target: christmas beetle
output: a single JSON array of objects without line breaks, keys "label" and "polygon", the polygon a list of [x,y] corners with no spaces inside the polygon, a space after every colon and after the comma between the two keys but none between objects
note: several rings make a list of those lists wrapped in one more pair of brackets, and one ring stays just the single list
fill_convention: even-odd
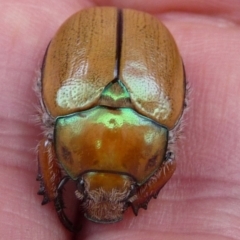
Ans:
[{"label": "christmas beetle", "polygon": [[160,190],[170,178],[176,168],[173,151],[173,144],[180,125],[180,121],[184,108],[185,88],[185,77],[183,63],[173,37],[163,24],[149,14],[129,9],[120,9],[109,7],[98,7],[80,11],[69,18],[60,28],[50,43],[45,55],[39,86],[41,94],[41,120],[45,128],[44,136],[38,147],[38,162],[39,168],[38,179],[40,183],[39,194],[43,195],[43,204],[53,201],[60,220],[68,230],[74,231],[75,227],[65,214],[62,187],[70,180],[76,183],[75,194],[81,209],[87,219],[100,223],[110,223],[120,221],[125,211],[130,205],[137,216],[139,208],[146,208],[149,201],[152,197],[156,198]]}]

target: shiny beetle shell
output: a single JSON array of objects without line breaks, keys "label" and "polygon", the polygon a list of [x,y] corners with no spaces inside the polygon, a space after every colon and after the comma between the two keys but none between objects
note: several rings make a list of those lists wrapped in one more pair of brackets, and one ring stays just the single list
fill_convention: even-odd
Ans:
[{"label": "shiny beetle shell", "polygon": [[134,213],[137,214],[139,208],[145,208],[152,197],[156,197],[159,191],[172,175],[175,169],[175,161],[172,152],[172,142],[179,126],[184,106],[185,88],[185,78],[183,64],[176,44],[172,36],[165,26],[149,14],[129,9],[119,9],[108,7],[88,9],[78,12],[69,18],[60,28],[50,43],[45,56],[40,84],[42,100],[42,121],[46,127],[45,136],[39,145],[39,170],[38,179],[40,183],[39,193],[44,196],[43,204],[53,200],[60,219],[69,230],[73,231],[74,227],[63,211],[62,188],[69,179],[76,182],[76,196],[79,201],[80,208],[87,218],[95,222],[102,222],[106,223],[119,221],[128,206],[132,206]]}]

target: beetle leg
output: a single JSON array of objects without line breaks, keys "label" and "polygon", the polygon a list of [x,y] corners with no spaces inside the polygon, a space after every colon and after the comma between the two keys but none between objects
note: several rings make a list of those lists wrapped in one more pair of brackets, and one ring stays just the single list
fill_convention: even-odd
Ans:
[{"label": "beetle leg", "polygon": [[55,208],[59,218],[61,222],[69,231],[73,232],[77,232],[79,231],[81,227],[75,227],[71,221],[69,220],[64,211],[64,207],[65,208],[62,196],[62,189],[65,184],[66,184],[69,179],[68,177],[64,177],[61,181],[58,187],[58,191],[57,189],[58,194],[55,200],[54,201]]},{"label": "beetle leg", "polygon": [[131,203],[132,208],[135,215],[139,214],[138,213],[139,208],[142,208],[147,209],[148,202],[149,202],[152,197],[156,198],[158,194],[161,189],[171,177],[173,174],[176,168],[176,163],[174,159],[171,159],[171,153],[167,153],[166,156],[169,157],[162,165],[157,171],[150,179],[150,180],[143,185],[139,188],[136,194],[137,196]]},{"label": "beetle leg", "polygon": [[37,180],[40,181],[40,187],[38,193],[39,195],[43,195],[43,199],[42,204],[43,205],[57,198],[58,193],[57,189],[62,177],[61,172],[61,170],[56,160],[53,144],[49,139],[45,138],[43,139],[42,139],[38,147],[38,173]]}]

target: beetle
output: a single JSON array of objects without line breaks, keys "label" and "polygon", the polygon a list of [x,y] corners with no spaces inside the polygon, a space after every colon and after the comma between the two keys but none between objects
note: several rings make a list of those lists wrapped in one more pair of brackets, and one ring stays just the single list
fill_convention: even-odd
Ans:
[{"label": "beetle", "polygon": [[45,128],[44,135],[38,146],[38,162],[39,170],[37,179],[40,183],[39,195],[43,195],[43,204],[53,201],[60,220],[67,229],[73,232],[76,228],[64,212],[63,188],[70,179],[76,184],[75,194],[82,212],[87,219],[100,223],[109,223],[116,222],[122,219],[124,211],[131,206],[136,216],[140,207],[146,209],[149,201],[152,197],[156,198],[160,190],[171,177],[176,167],[173,151],[176,135],[179,131],[183,112],[186,86],[184,68],[177,46],[172,36],[165,26],[151,15],[139,11],[128,9],[119,9],[112,7],[97,7],[83,10],[76,13],[64,22],[50,43],[45,54],[39,86],[41,94],[41,120]]}]

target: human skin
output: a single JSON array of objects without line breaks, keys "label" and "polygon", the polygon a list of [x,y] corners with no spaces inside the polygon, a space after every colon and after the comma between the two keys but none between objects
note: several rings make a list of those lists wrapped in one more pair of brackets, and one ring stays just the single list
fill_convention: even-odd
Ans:
[{"label": "human skin", "polygon": [[[126,239],[137,240],[182,239],[207,240],[240,239],[240,135],[239,97],[240,93],[240,1],[236,0],[166,1],[160,0],[136,1],[130,0],[100,1],[54,0],[0,0],[0,145],[0,225],[1,239],[36,239],[40,240],[57,239],[119,240]],[[157,199],[150,201],[147,211],[140,209],[138,217],[135,217],[130,209],[125,213],[123,222],[107,225],[95,224],[86,220],[82,222],[82,231],[73,235],[62,227],[51,203],[43,207],[40,204],[43,198],[36,194],[40,183],[35,181],[37,172],[36,145],[42,136],[40,127],[34,120],[38,103],[33,87],[36,81],[46,47],[52,37],[62,22],[76,11],[87,7],[104,5],[135,9],[149,12],[165,23],[173,35],[178,45],[185,65],[187,78],[191,90],[188,112],[182,139],[178,141],[178,151],[176,155],[177,169],[174,175],[160,193]]]}]

